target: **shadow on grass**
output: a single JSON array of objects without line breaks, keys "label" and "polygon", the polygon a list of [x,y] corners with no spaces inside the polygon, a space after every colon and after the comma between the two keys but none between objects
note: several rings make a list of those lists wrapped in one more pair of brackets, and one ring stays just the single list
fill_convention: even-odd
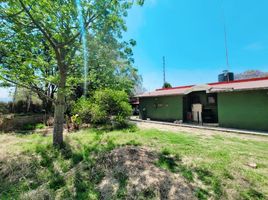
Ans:
[{"label": "shadow on grass", "polygon": [[130,132],[134,132],[138,131],[138,128],[136,124],[132,122],[126,122],[122,124],[113,123],[107,124],[93,124],[92,127],[94,130],[104,133],[102,132],[119,131]]},{"label": "shadow on grass", "polygon": [[99,155],[112,150],[116,146],[112,140],[110,140],[103,142],[101,135],[101,133],[96,137],[93,145],[80,145],[80,148],[72,147],[67,140],[62,148],[56,148],[51,145],[37,144],[33,150],[25,153],[19,157],[10,158],[4,160],[0,160],[0,199],[33,199],[54,199],[55,195],[61,199],[69,198],[76,199],[98,199],[99,194],[96,188],[96,184],[100,182],[103,176],[102,172],[93,172],[94,165]]},{"label": "shadow on grass", "polygon": [[198,199],[206,199],[210,197],[211,196],[208,190],[212,190],[214,198],[218,199],[222,197],[223,193],[223,190],[221,185],[221,181],[211,172],[205,169],[199,168],[194,168],[184,165],[179,154],[172,155],[169,150],[165,149],[159,154],[159,157],[158,162],[155,164],[160,167],[170,171],[174,173],[180,173],[189,183],[194,182],[194,178],[197,177],[197,179],[207,186],[206,189],[198,187],[195,190],[195,194]]}]

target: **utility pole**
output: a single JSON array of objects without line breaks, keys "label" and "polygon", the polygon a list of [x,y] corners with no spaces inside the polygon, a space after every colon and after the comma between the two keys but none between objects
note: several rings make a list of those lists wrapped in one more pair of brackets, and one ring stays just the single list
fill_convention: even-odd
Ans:
[{"label": "utility pole", "polygon": [[165,56],[163,56],[163,86],[166,82],[165,71]]}]

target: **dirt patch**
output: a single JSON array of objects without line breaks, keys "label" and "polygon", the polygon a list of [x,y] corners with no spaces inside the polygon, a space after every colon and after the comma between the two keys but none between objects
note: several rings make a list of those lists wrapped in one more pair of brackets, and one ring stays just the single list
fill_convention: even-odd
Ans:
[{"label": "dirt patch", "polygon": [[21,149],[15,145],[25,142],[27,142],[31,141],[24,138],[16,137],[15,135],[7,134],[0,134],[0,160],[8,159],[10,156],[12,157],[21,153]]},{"label": "dirt patch", "polygon": [[127,199],[168,199],[172,200],[179,199],[196,199],[192,189],[182,176],[175,174],[163,169],[159,168],[155,165],[158,159],[158,154],[146,148],[129,146],[116,149],[103,157],[99,160],[97,166],[102,169],[95,169],[99,171],[102,170],[104,174],[104,177],[98,186],[102,199],[111,199],[111,197]]}]

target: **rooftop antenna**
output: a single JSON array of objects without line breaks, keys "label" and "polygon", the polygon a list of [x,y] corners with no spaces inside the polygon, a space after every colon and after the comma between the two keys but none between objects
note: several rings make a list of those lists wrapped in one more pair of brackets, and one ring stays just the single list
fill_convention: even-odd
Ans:
[{"label": "rooftop antenna", "polygon": [[163,86],[166,82],[165,71],[165,56],[163,56]]},{"label": "rooftop antenna", "polygon": [[227,34],[226,25],[225,14],[223,5],[223,1],[221,0],[220,1],[222,15],[222,19],[224,28],[224,36],[225,48],[226,64],[226,70],[223,71],[227,76],[228,81],[227,79],[228,83],[229,81],[229,77],[228,73],[230,69],[229,60],[229,55],[227,41]]}]

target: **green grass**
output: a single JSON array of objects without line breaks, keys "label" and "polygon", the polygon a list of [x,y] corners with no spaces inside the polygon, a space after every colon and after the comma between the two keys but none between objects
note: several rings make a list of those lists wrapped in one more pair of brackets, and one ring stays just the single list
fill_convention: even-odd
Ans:
[{"label": "green grass", "polygon": [[[136,129],[106,132],[94,129],[89,129],[64,136],[66,143],[63,149],[54,149],[51,145],[52,140],[51,136],[44,136],[36,134],[22,135],[0,135],[0,143],[4,144],[3,148],[10,149],[7,154],[0,158],[0,199],[19,199],[22,194],[26,195],[41,195],[52,198],[65,199],[99,199],[99,194],[96,186],[103,177],[102,171],[92,174],[87,172],[94,168],[96,160],[100,155],[122,145],[146,146],[158,152],[159,158],[156,165],[174,173],[180,173],[195,189],[194,193],[200,199],[268,199],[268,139],[244,139],[237,136],[225,136],[226,134],[204,137],[183,132],[177,133],[155,130],[140,130]],[[119,189],[117,193],[117,198],[124,199],[126,192],[127,177],[119,174],[113,175],[119,178]],[[149,199],[154,197],[154,191],[148,190],[144,195]],[[248,161],[257,163],[257,169],[247,167]],[[18,143],[6,142],[9,140],[18,140]]]}]

